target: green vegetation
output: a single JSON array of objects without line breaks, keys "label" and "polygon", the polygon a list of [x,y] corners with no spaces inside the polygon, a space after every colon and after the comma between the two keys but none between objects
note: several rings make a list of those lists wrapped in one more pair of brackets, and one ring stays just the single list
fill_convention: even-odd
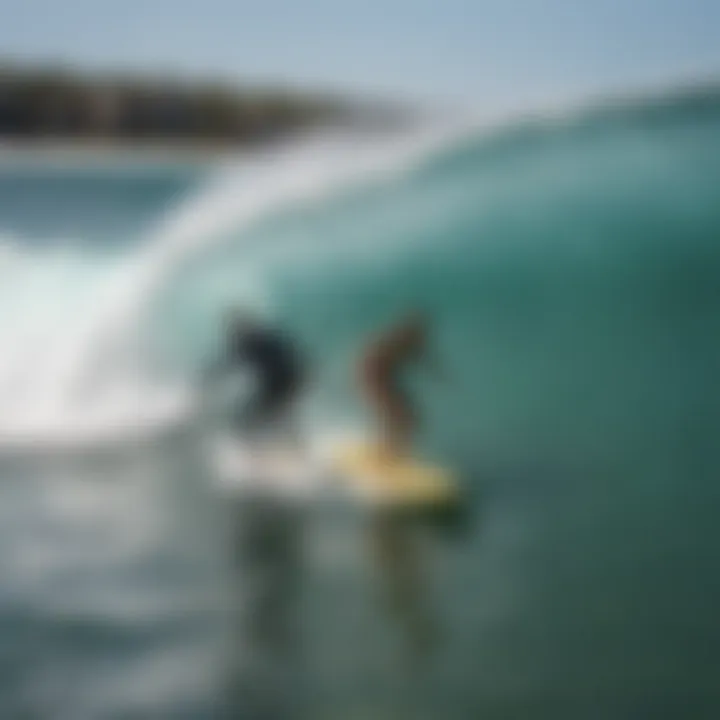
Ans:
[{"label": "green vegetation", "polygon": [[338,98],[280,90],[243,89],[227,84],[158,78],[154,79],[114,75],[89,75],[52,68],[22,68],[0,64],[0,140],[176,141],[182,143],[244,144],[264,141],[319,125],[334,125],[381,119],[385,121],[399,117],[397,110],[362,108],[357,104]]}]

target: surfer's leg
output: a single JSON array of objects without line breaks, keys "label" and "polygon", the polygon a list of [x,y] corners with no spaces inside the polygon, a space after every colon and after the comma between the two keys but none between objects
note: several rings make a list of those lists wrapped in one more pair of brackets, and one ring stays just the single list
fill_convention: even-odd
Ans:
[{"label": "surfer's leg", "polygon": [[392,382],[375,388],[372,398],[378,424],[381,434],[381,443],[384,451],[391,455],[404,455],[409,452],[417,426],[417,417],[411,402]]},{"label": "surfer's leg", "polygon": [[410,445],[413,433],[417,424],[416,415],[409,400],[402,391],[398,388],[390,375],[376,371],[368,372],[368,368],[363,368],[360,378],[360,389],[368,404],[375,418],[376,425],[381,436],[380,441],[383,451],[389,454],[403,454]]},{"label": "surfer's leg", "polygon": [[384,410],[386,417],[386,440],[388,448],[395,454],[408,454],[418,424],[416,413],[411,402],[405,393],[396,388],[392,387],[385,397]]},{"label": "surfer's leg", "polygon": [[297,378],[286,378],[270,385],[267,390],[261,410],[261,415],[263,426],[272,431],[278,433],[278,438],[284,441],[288,441],[299,445],[298,433],[293,421],[293,409],[301,388],[301,384]]},{"label": "surfer's leg", "polygon": [[236,428],[239,433],[245,435],[251,435],[264,429],[267,424],[268,412],[272,406],[273,400],[270,386],[262,385],[256,391],[244,405],[238,408],[236,415]]},{"label": "surfer's leg", "polygon": [[416,423],[412,405],[396,381],[396,367],[391,358],[371,346],[362,358],[358,370],[359,388],[373,414],[380,437],[381,450],[389,455],[403,454],[409,446]]}]

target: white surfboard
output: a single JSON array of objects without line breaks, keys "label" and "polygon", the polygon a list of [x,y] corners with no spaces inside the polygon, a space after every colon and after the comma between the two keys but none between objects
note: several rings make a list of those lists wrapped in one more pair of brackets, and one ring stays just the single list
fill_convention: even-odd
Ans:
[{"label": "white surfboard", "polygon": [[289,442],[246,440],[227,435],[213,439],[208,445],[208,455],[220,488],[230,493],[263,493],[299,497],[307,497],[313,495],[323,486],[325,474],[321,465],[302,447]]}]

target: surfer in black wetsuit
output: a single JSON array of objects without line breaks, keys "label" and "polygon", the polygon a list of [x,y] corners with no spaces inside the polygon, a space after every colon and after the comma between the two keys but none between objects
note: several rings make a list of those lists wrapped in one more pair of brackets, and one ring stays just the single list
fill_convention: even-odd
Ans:
[{"label": "surfer in black wetsuit", "polygon": [[249,402],[239,409],[236,418],[238,428],[249,431],[269,428],[277,424],[283,424],[288,418],[289,412],[303,386],[305,378],[305,368],[297,347],[293,340],[279,329],[264,324],[243,313],[236,311],[229,316],[226,344],[222,365],[227,368],[249,368],[254,374],[256,383],[255,391]]}]

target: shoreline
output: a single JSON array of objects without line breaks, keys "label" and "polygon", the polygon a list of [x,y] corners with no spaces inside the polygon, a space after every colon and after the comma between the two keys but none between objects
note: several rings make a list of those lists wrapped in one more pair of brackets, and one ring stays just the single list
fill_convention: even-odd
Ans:
[{"label": "shoreline", "polygon": [[260,155],[323,135],[332,136],[342,134],[363,136],[369,134],[396,134],[400,130],[396,127],[380,128],[349,124],[343,125],[332,124],[315,127],[296,132],[279,134],[270,139],[240,142],[152,139],[148,140],[102,139],[83,138],[75,139],[56,138],[19,140],[0,137],[0,168],[4,163],[16,161],[26,164],[36,162],[45,164],[76,163],[80,161],[84,164],[111,162],[116,165],[135,165],[212,164],[223,161]]},{"label": "shoreline", "polygon": [[197,143],[162,141],[120,141],[104,140],[95,142],[90,140],[35,140],[21,141],[0,139],[0,166],[4,163],[18,161],[24,164],[36,162],[44,164],[90,162],[136,165],[155,164],[209,164],[261,151],[281,144],[291,138],[286,137],[270,143]]}]

